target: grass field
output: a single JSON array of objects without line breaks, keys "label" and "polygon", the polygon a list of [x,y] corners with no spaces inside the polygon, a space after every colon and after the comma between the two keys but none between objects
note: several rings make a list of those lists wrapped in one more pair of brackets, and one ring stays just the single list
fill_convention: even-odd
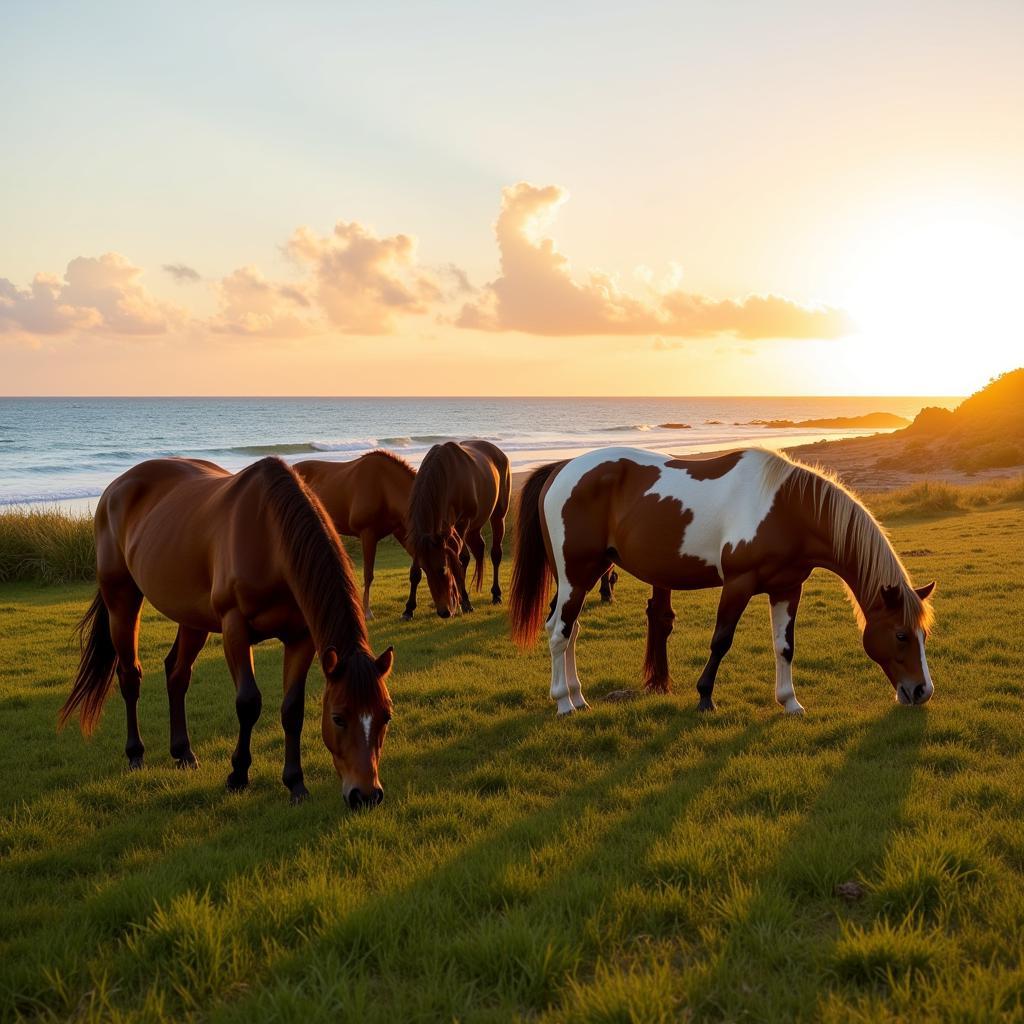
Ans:
[{"label": "grass field", "polygon": [[[614,606],[588,605],[578,652],[592,712],[557,721],[549,701],[547,647],[522,656],[509,645],[505,612],[488,607],[446,624],[427,614],[402,624],[406,561],[393,545],[383,548],[376,590],[375,646],[396,645],[395,717],[381,764],[386,803],[373,813],[347,813],[318,730],[319,683],[312,683],[304,744],[309,803],[293,809],[281,784],[280,647],[267,644],[256,653],[265,711],[254,737],[253,786],[238,796],[222,788],[235,735],[233,692],[218,645],[204,651],[189,698],[198,772],[175,771],[169,758],[162,660],[174,634],[170,624],[147,611],[142,630],[144,772],[126,772],[122,705],[116,692],[94,740],[53,729],[75,665],[69,631],[93,592],[87,583],[0,585],[0,779],[0,1002],[2,1018],[177,1021],[682,1020],[992,1020],[1024,1017],[1024,544],[1024,509],[1014,505],[894,525],[893,537],[918,583],[938,577],[938,623],[928,650],[936,697],[923,709],[896,707],[889,684],[864,655],[839,581],[817,573],[809,584],[797,626],[795,679],[807,716],[787,719],[774,704],[767,602],[752,604],[719,677],[717,714],[698,717],[693,687],[708,646],[716,592],[678,596],[671,653],[678,692],[614,705],[599,697],[639,679],[645,589],[623,576]],[[846,904],[833,889],[848,879],[862,883],[863,899]]]}]

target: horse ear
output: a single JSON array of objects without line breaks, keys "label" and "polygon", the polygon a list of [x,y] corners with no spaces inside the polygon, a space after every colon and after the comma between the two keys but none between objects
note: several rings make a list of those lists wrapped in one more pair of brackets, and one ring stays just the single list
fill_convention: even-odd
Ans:
[{"label": "horse ear", "polygon": [[321,663],[324,674],[328,676],[332,675],[336,670],[339,663],[339,659],[337,651],[335,647],[329,646],[321,653]]},{"label": "horse ear", "polygon": [[936,581],[933,581],[926,585],[919,588],[915,588],[915,592],[919,597],[923,601],[928,599],[935,589],[936,585]]},{"label": "horse ear", "polygon": [[393,646],[389,646],[383,653],[376,658],[375,663],[382,679],[386,677],[391,672],[394,661],[394,650]]},{"label": "horse ear", "polygon": [[881,589],[881,596],[886,607],[890,610],[896,610],[900,605],[900,590],[899,586],[883,586]]}]

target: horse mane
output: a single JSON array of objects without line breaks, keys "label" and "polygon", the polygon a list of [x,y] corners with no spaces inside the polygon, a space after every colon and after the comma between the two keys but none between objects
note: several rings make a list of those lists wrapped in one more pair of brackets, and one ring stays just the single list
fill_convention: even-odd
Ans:
[{"label": "horse mane", "polygon": [[363,458],[369,458],[374,456],[386,458],[406,472],[411,477],[415,477],[416,471],[412,466],[405,458],[394,452],[386,449],[375,449],[363,455]]},{"label": "horse mane", "polygon": [[408,515],[408,528],[409,538],[414,550],[425,540],[443,531],[446,524],[443,518],[448,505],[449,469],[453,464],[452,443],[434,445],[426,454],[417,473],[411,494]]},{"label": "horse mane", "polygon": [[[809,499],[816,517],[826,525],[833,544],[833,552],[838,563],[854,562],[860,595],[878,595],[884,587],[897,587],[903,611],[912,625],[928,632],[935,616],[931,605],[917,594],[906,569],[893,547],[886,531],[858,496],[830,470],[801,463],[781,453],[765,451],[761,485],[769,495],[786,486],[801,499]],[[846,587],[862,631],[865,625],[864,609],[851,588]]]},{"label": "horse mane", "polygon": [[278,527],[296,590],[295,596],[317,645],[338,644],[338,656],[348,660],[347,681],[354,698],[362,703],[371,703],[380,691],[379,674],[372,667],[372,659],[360,598],[354,580],[352,563],[336,531],[318,499],[291,467],[276,457],[266,457],[240,473],[259,477],[264,485],[265,500]]}]

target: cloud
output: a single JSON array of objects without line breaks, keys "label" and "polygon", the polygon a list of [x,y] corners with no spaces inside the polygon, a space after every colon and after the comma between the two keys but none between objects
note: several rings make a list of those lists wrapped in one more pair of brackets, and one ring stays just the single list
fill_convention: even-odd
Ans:
[{"label": "cloud", "polygon": [[0,332],[11,331],[42,335],[54,335],[76,330],[127,335],[150,335],[161,334],[183,322],[185,315],[182,308],[154,299],[137,280],[143,272],[117,253],[108,253],[98,257],[77,257],[69,262],[63,278],[43,273],[37,273],[28,289],[20,289],[7,279],[0,278]]},{"label": "cloud", "polygon": [[360,223],[339,221],[330,235],[320,236],[307,227],[297,229],[287,244],[285,252],[310,273],[309,294],[333,329],[346,334],[373,335],[391,333],[399,315],[425,315],[444,298],[438,276],[417,263],[415,238],[402,234],[380,238]]},{"label": "cloud", "polygon": [[195,283],[201,281],[201,275],[193,268],[186,264],[178,263],[176,264],[163,264],[162,269],[179,283]]},{"label": "cloud", "polygon": [[456,321],[458,326],[490,331],[518,331],[547,336],[659,334],[663,337],[705,337],[729,334],[746,339],[777,338],[835,338],[851,330],[846,314],[832,307],[808,307],[778,296],[751,296],[738,300],[718,300],[685,292],[680,288],[681,272],[674,265],[669,280],[659,288],[649,271],[641,270],[650,294],[641,298],[622,291],[612,276],[592,270],[581,283],[573,277],[568,259],[543,232],[569,194],[559,186],[538,187],[522,182],[503,190],[502,205],[495,227],[500,256],[501,273],[475,301],[466,302]]},{"label": "cloud", "polygon": [[317,333],[320,329],[319,324],[307,316],[311,303],[302,286],[276,284],[267,280],[255,266],[246,266],[236,270],[216,284],[215,288],[220,304],[219,313],[208,322],[214,332],[266,337],[296,337]]}]

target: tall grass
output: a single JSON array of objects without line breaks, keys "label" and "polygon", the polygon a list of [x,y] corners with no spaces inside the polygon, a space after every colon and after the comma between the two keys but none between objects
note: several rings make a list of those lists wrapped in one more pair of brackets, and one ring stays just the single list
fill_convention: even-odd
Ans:
[{"label": "tall grass", "polygon": [[867,503],[881,520],[892,520],[914,518],[929,518],[1020,501],[1024,501],[1024,475],[1016,477],[964,485],[957,485],[939,481],[927,481],[891,491],[870,495]]},{"label": "tall grass", "polygon": [[92,516],[74,515],[58,510],[14,510],[0,512],[0,581],[33,581],[53,584],[93,579],[95,570],[95,557]]}]

